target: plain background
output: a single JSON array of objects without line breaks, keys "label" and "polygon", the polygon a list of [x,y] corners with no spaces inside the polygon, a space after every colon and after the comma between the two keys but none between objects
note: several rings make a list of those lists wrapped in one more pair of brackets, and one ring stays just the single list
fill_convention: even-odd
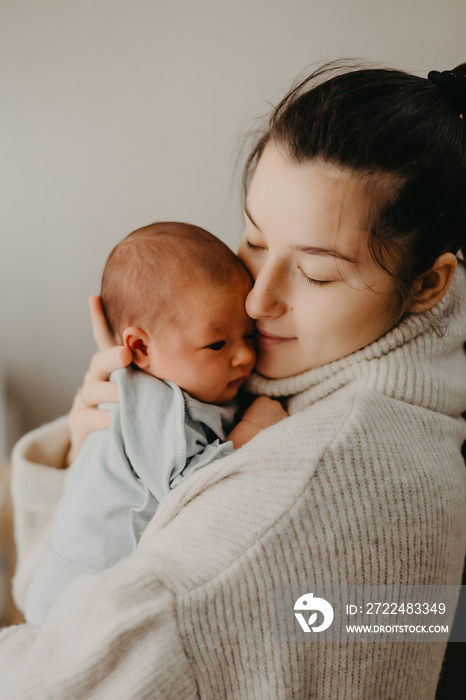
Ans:
[{"label": "plain background", "polygon": [[283,95],[295,77],[314,62],[345,57],[366,59],[424,75],[431,69],[448,69],[466,60],[466,3],[462,0],[281,0],[16,0],[0,0],[1,133],[0,138],[1,207],[0,294],[0,367],[8,399],[8,436],[10,445],[21,433],[67,411],[94,349],[87,307],[87,295],[99,292],[101,271],[110,248],[131,230],[156,220],[173,219],[194,222],[214,232],[235,249],[241,235],[242,223],[239,172],[235,165],[245,133],[258,126],[256,119]]}]

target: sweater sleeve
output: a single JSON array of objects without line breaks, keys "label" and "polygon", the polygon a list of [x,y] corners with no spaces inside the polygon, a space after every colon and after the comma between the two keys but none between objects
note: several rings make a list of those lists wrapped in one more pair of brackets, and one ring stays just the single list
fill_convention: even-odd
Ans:
[{"label": "sweater sleeve", "polygon": [[62,493],[66,471],[61,469],[69,444],[69,432],[66,416],[49,423],[26,435],[16,444],[12,454],[12,495],[14,507],[15,541],[17,553],[16,569],[13,581],[13,595],[17,606],[22,610],[25,590],[41,556],[50,525],[53,513]]},{"label": "sweater sleeve", "polygon": [[18,700],[78,698],[100,699],[118,697],[137,700],[150,697],[165,698],[181,697],[185,700],[198,697],[195,679],[178,630],[174,597],[154,571],[153,560],[142,552],[137,552],[114,568],[98,576],[88,575],[72,582],[52,610],[44,625],[38,628],[25,624],[5,629],[0,634],[0,665],[2,697]]},{"label": "sweater sleeve", "polygon": [[[43,626],[36,628],[26,625],[6,629],[0,636],[0,666],[2,693],[13,700],[42,698],[61,700],[65,697],[102,699],[116,696],[134,700],[146,697],[188,699],[202,697],[292,698],[300,695],[282,692],[281,669],[290,670],[274,644],[271,626],[261,624],[262,604],[270,605],[273,578],[281,569],[276,557],[263,556],[262,535],[276,543],[274,522],[296,503],[296,490],[302,490],[302,480],[293,473],[302,463],[283,459],[294,442],[294,432],[285,441],[284,422],[263,432],[239,451],[201,470],[175,489],[165,500],[131,556],[98,575],[88,575],[72,581],[55,604]],[[325,443],[329,433],[322,429],[315,438]],[[307,477],[318,462],[305,463]],[[266,673],[256,673],[261,664],[266,666]],[[264,446],[268,446],[268,459],[264,455]],[[315,459],[323,446],[318,444]],[[269,445],[269,435],[277,438]]]}]

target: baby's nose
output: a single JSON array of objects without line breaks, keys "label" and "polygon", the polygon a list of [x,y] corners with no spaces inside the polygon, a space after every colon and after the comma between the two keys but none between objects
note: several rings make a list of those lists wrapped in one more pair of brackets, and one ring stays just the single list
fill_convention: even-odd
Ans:
[{"label": "baby's nose", "polygon": [[249,344],[244,341],[239,344],[232,361],[233,366],[243,365],[247,365],[254,361],[255,357],[255,351],[253,346],[249,342]]}]

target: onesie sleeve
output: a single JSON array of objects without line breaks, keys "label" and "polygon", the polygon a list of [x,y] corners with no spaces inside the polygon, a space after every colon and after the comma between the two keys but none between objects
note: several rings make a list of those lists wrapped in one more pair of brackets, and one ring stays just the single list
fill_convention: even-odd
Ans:
[{"label": "onesie sleeve", "polygon": [[233,451],[232,443],[226,440],[224,425],[229,423],[232,410],[196,401],[171,382],[161,380],[135,369],[130,368],[113,373],[119,387],[121,402],[121,428],[127,456],[136,475],[159,503],[176,485],[196,471]]},{"label": "onesie sleeve", "polygon": [[176,385],[162,381],[130,367],[116,372],[112,376],[118,383],[121,402],[107,406],[111,412],[111,429],[91,432],[67,474],[64,492],[55,512],[47,542],[25,596],[25,615],[28,622],[38,626],[45,621],[51,608],[71,581],[84,574],[95,574],[113,566],[131,553],[156,511],[159,503],[175,485],[195,471],[230,452],[230,443],[222,443],[222,422],[218,416],[210,420],[210,413],[219,409],[201,404],[187,411],[184,394]]},{"label": "onesie sleeve", "polygon": [[126,459],[120,436],[118,413],[118,403],[112,406],[112,429],[95,431],[89,435],[76,459],[67,471],[64,491],[55,511],[47,541],[40,560],[25,595],[25,616],[27,621],[35,625],[42,624],[57,599],[72,580],[80,575],[99,572],[114,565],[133,551],[135,544],[130,522],[131,509],[140,507],[146,498],[144,487],[134,476]]}]

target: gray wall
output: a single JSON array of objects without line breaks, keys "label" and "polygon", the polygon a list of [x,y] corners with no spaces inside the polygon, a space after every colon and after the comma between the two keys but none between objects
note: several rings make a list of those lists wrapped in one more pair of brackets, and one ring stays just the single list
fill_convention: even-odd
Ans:
[{"label": "gray wall", "polygon": [[0,0],[0,48],[1,112],[0,159],[1,187],[0,364],[8,390],[10,444],[21,432],[67,411],[94,349],[88,317],[86,296],[99,291],[101,269],[111,247],[129,231],[157,219],[187,220],[209,228],[235,248],[242,229],[238,177],[232,177],[243,134],[285,91],[300,70],[317,60],[351,56],[370,59],[425,75],[430,68],[446,69],[466,60],[466,3],[462,0],[286,0],[158,0]]}]

